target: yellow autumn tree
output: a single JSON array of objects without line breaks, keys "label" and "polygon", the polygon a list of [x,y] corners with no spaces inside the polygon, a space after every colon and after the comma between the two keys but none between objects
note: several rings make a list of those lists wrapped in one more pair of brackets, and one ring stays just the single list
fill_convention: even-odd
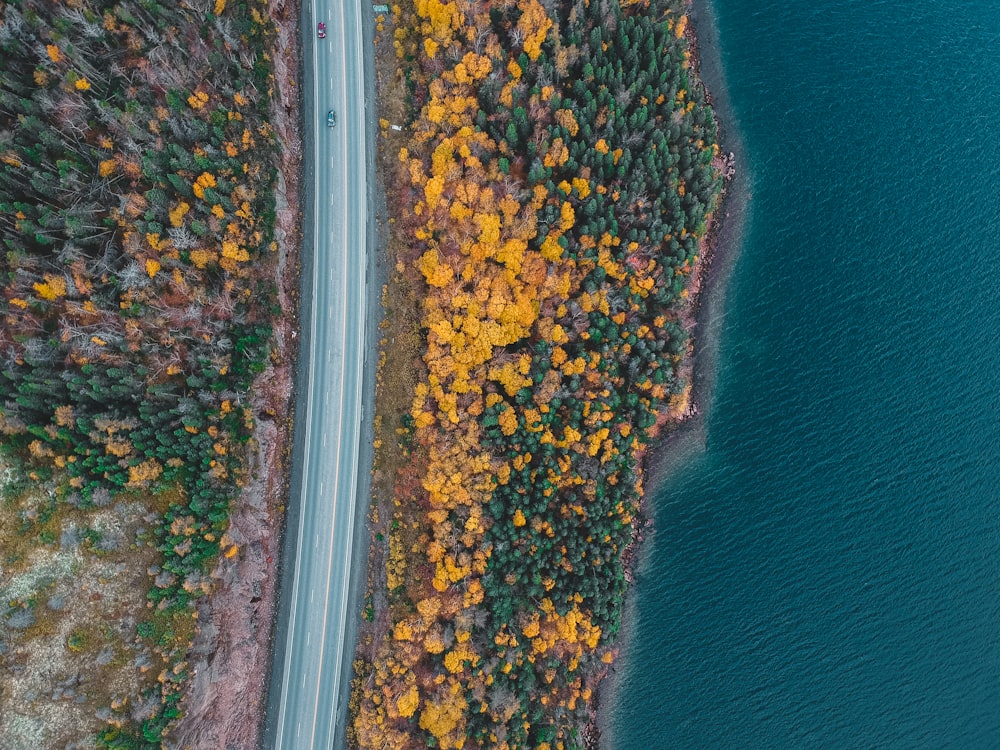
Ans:
[{"label": "yellow autumn tree", "polygon": [[453,678],[448,680],[445,687],[432,699],[428,699],[420,715],[419,726],[432,734],[442,750],[457,749],[463,747],[465,739],[464,735],[465,713],[468,704],[464,697],[461,683]]},{"label": "yellow autumn tree", "polygon": [[553,22],[541,4],[536,0],[519,0],[518,7],[522,11],[517,23],[517,27],[524,36],[523,48],[530,60],[537,60],[541,52],[541,47]]},{"label": "yellow autumn tree", "polygon": [[66,295],[67,291],[67,285],[64,277],[46,273],[44,276],[44,282],[37,282],[32,285],[37,294],[43,299],[51,301]]},{"label": "yellow autumn tree", "polygon": [[138,464],[129,467],[129,478],[126,486],[133,488],[146,487],[152,482],[156,480],[162,473],[163,467],[156,459],[150,458]]},{"label": "yellow autumn tree", "polygon": [[397,709],[401,717],[406,718],[410,718],[415,713],[419,703],[419,692],[416,685],[411,685],[410,688],[397,699]]}]

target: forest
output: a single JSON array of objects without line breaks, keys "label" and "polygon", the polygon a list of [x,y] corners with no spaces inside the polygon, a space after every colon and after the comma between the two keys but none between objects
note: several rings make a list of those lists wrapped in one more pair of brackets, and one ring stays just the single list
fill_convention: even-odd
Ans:
[{"label": "forest", "polygon": [[[69,506],[82,510],[120,499],[150,498],[158,510],[140,544],[156,549],[156,576],[145,576],[147,608],[128,614],[132,636],[153,655],[141,678],[141,693],[110,707],[91,730],[104,748],[157,748],[177,715],[197,601],[211,590],[208,573],[218,556],[237,553],[225,537],[231,502],[245,479],[245,447],[254,434],[254,417],[246,398],[252,380],[269,362],[275,286],[264,262],[274,250],[274,135],[268,120],[273,78],[269,53],[273,31],[263,3],[254,0],[199,2],[6,0],[0,3],[0,304],[0,430],[5,458],[22,474],[53,488],[41,507],[19,515],[19,490],[7,491],[1,512],[19,536],[53,547],[45,522]],[[18,547],[0,561],[7,574],[26,568],[35,552]],[[5,619],[35,606],[34,598],[4,602]]]},{"label": "forest", "polygon": [[400,251],[396,271],[412,270],[419,306],[419,342],[411,407],[392,435],[405,462],[397,471],[387,519],[373,514],[385,555],[384,577],[370,585],[385,592],[386,606],[365,609],[373,631],[355,663],[352,739],[360,748],[583,748],[593,695],[614,654],[626,584],[623,556],[633,537],[643,489],[640,459],[660,416],[686,402],[690,385],[682,368],[691,350],[684,317],[703,238],[722,189],[716,121],[691,65],[682,0],[595,0],[480,2],[417,0],[394,5],[391,22],[399,80],[404,80],[410,119],[389,196]]}]

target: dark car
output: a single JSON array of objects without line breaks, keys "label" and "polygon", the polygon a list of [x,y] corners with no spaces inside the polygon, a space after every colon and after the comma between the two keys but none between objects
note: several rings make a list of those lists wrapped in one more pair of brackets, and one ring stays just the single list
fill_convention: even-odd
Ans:
[{"label": "dark car", "polygon": [[329,110],[327,116],[327,126],[332,127],[336,125],[336,118],[334,110]]},{"label": "dark car", "polygon": [[324,22],[319,22],[317,28],[317,33],[319,38],[326,38],[326,27]]}]

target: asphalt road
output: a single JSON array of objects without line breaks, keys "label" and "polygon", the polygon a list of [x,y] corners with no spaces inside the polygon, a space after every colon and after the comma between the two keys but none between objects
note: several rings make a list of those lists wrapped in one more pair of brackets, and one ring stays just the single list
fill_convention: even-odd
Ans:
[{"label": "asphalt road", "polygon": [[[304,182],[315,185],[306,196],[303,265],[303,305],[292,492],[286,537],[282,586],[264,744],[268,750],[329,749],[343,747],[352,659],[356,639],[357,593],[365,560],[362,530],[369,486],[370,436],[361,407],[372,383],[364,364],[372,345],[366,337],[371,303],[367,285],[372,274],[366,246],[369,239],[367,175],[371,160],[365,101],[366,88],[365,45],[371,33],[362,26],[366,9],[356,0],[330,0],[302,6],[303,26],[309,29],[304,49]],[[326,22],[327,38],[316,38],[317,21]],[[336,127],[327,126],[327,111],[335,111]]]}]

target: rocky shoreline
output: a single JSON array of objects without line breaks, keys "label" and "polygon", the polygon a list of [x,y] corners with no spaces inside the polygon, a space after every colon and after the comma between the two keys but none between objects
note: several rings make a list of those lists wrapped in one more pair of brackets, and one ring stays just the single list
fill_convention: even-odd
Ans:
[{"label": "rocky shoreline", "polygon": [[[634,583],[635,567],[644,542],[655,529],[649,499],[662,480],[663,466],[682,429],[697,429],[703,423],[708,387],[701,376],[699,364],[703,356],[699,334],[707,323],[703,302],[710,291],[725,285],[738,238],[724,232],[734,202],[743,202],[746,197],[730,190],[738,173],[736,149],[724,127],[731,121],[726,111],[721,117],[716,101],[701,75],[701,46],[695,23],[689,23],[684,32],[690,54],[689,67],[694,78],[703,89],[706,101],[712,106],[719,124],[720,153],[712,162],[724,178],[717,208],[706,222],[706,232],[701,241],[698,261],[692,272],[688,303],[680,313],[684,329],[690,334],[689,349],[680,369],[690,386],[690,395],[679,409],[666,409],[661,412],[654,427],[651,443],[638,454],[637,461],[644,486],[640,509],[633,522],[632,540],[622,554],[625,578],[630,587]],[[616,689],[612,676],[620,664],[617,652],[616,658],[602,677],[591,701],[591,720],[584,732],[585,747],[589,750],[600,750],[603,738],[607,733],[607,708],[615,705]],[[631,622],[625,610],[618,639],[621,643],[630,636]],[[710,52],[717,55],[718,51],[710,48]]]}]

